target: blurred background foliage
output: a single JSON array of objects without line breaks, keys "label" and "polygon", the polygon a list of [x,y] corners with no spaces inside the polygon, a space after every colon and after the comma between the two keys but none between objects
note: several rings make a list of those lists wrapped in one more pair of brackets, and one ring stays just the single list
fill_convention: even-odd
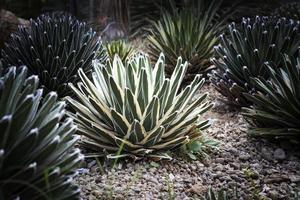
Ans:
[{"label": "blurred background foliage", "polygon": [[[148,1],[142,0],[88,0],[84,1],[76,0],[0,0],[0,32],[1,36],[0,47],[2,46],[5,39],[8,34],[16,29],[17,24],[27,24],[26,19],[34,18],[43,13],[55,11],[62,11],[67,12],[86,22],[94,28],[100,35],[102,34],[104,40],[121,39],[130,39],[137,35],[141,36],[147,33],[147,27],[150,26],[150,21],[160,19],[162,13],[166,10],[171,11],[175,9],[179,9],[191,3],[194,0],[152,0]],[[258,9],[261,15],[268,15],[275,9],[288,2],[293,2],[289,0],[223,0],[222,7],[225,13],[228,8],[235,6],[236,13],[228,20],[233,21],[239,21],[242,16],[250,17],[256,15]]]}]

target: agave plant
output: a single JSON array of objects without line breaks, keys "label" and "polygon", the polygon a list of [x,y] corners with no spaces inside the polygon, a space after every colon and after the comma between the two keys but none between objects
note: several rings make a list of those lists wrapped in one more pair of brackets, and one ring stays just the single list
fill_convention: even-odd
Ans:
[{"label": "agave plant", "polygon": [[285,4],[276,9],[272,14],[273,15],[283,17],[285,17],[289,19],[300,20],[300,4],[295,2],[293,3],[291,3]]},{"label": "agave plant", "polygon": [[209,187],[209,188],[205,194],[201,199],[204,200],[228,200],[229,198],[226,193],[224,189],[219,190],[218,192],[216,191],[211,187]]},{"label": "agave plant", "polygon": [[251,83],[251,77],[261,77],[268,78],[269,74],[266,69],[264,63],[267,62],[273,62],[275,67],[282,62],[281,54],[296,55],[300,42],[300,32],[299,21],[288,20],[284,18],[264,17],[257,16],[254,20],[243,18],[241,25],[241,30],[237,29],[235,23],[229,24],[229,36],[222,35],[220,36],[221,44],[215,47],[215,53],[216,57],[212,59],[212,63],[218,68],[211,73],[210,79],[218,91],[227,98],[229,103],[238,106],[247,106],[251,104],[242,93],[251,93],[257,90],[256,85]]},{"label": "agave plant", "polygon": [[[79,81],[77,74],[77,70],[81,68],[88,74],[90,74],[92,60],[96,58],[103,60],[107,57],[101,42],[94,32],[85,25],[85,23],[80,22],[70,15],[60,15],[56,14],[42,15],[35,20],[31,20],[28,28],[21,26],[16,33],[12,34],[11,38],[2,52],[3,60],[5,66],[10,66],[12,65],[19,66],[23,64],[27,66],[31,74],[39,75],[40,83],[42,87],[49,91],[56,91],[60,97],[71,94],[67,84],[71,82],[75,83]],[[101,52],[97,54],[96,52]]]},{"label": "agave plant", "polygon": [[103,150],[112,155],[111,157],[116,156],[117,151],[119,156],[157,156],[166,151],[187,143],[191,139],[196,138],[200,136],[199,132],[193,131],[197,128],[203,130],[210,126],[209,120],[201,120],[200,115],[212,107],[212,104],[205,100],[208,94],[203,95],[197,99],[192,101],[193,94],[203,85],[204,81],[198,74],[190,85],[180,92],[179,87],[181,83],[188,66],[187,62],[182,63],[182,58],[179,58],[173,74],[170,79],[165,77],[164,71],[165,65],[165,56],[161,54],[153,69],[150,63],[150,59],[147,55],[139,54],[124,65],[117,56],[111,64],[109,63],[105,66],[95,62],[94,67],[93,81],[89,80],[81,68],[78,72],[82,82],[78,83],[76,88],[72,83],[70,86],[77,95],[79,100],[77,101],[69,97],[65,98],[76,111],[76,114],[69,113],[74,119],[78,125],[78,132],[90,140],[83,140],[83,146],[89,149],[96,151],[97,156],[103,154]]},{"label": "agave plant", "polygon": [[148,30],[151,25],[151,21],[154,20],[154,21],[159,20],[161,16],[164,11],[171,11],[174,6],[178,4],[182,4],[179,2],[182,0],[168,0],[164,1],[158,0],[147,1],[139,0],[133,0],[129,2],[130,13],[129,11],[130,17],[130,31],[131,37],[140,36],[144,36],[147,32],[147,28]]},{"label": "agave plant", "polygon": [[261,91],[253,95],[245,94],[246,98],[254,104],[251,108],[243,108],[243,115],[251,122],[252,126],[249,131],[250,134],[256,136],[264,136],[277,138],[284,137],[299,138],[300,134],[300,56],[295,59],[292,57],[285,56],[282,67],[278,68],[271,63],[266,63],[270,77],[270,81],[263,78],[255,78],[254,82]]},{"label": "agave plant", "polygon": [[125,63],[125,60],[130,58],[135,52],[135,51],[134,47],[122,40],[115,40],[117,41],[112,41],[105,44],[106,49],[109,59],[112,61],[116,54],[117,55],[118,55],[123,63]]},{"label": "agave plant", "polygon": [[27,78],[27,67],[11,67],[0,79],[0,128],[1,132],[0,137],[0,199],[59,199],[63,200],[72,199],[79,199],[79,188],[72,183],[72,171],[77,164],[83,159],[78,149],[72,149],[73,146],[77,139],[73,134],[76,130],[73,120],[69,118],[63,120],[65,103],[56,101],[57,97],[55,92],[48,93],[42,100],[43,89],[38,89],[39,84],[37,76],[31,76]]},{"label": "agave plant", "polygon": [[195,6],[196,8],[189,6],[178,12],[173,11],[173,14],[166,12],[159,21],[153,23],[153,28],[150,32],[150,36],[148,37],[149,43],[149,53],[152,57],[156,61],[161,51],[166,55],[166,72],[169,76],[173,71],[179,56],[188,61],[189,65],[185,80],[188,81],[192,79],[196,74],[206,72],[211,66],[209,59],[213,54],[213,46],[217,44],[217,36],[222,29],[223,22],[226,20],[226,17],[220,21],[215,20],[218,14],[217,12],[219,9],[222,2],[214,0],[209,2],[208,4],[201,0]]}]

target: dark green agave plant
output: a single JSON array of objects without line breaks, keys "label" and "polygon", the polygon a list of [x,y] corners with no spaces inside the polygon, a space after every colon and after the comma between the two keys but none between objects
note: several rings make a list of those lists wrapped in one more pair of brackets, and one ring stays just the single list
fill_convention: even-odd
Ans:
[{"label": "dark green agave plant", "polygon": [[274,63],[274,68],[282,62],[282,53],[292,56],[297,55],[297,50],[300,44],[300,22],[286,19],[287,18],[265,17],[257,16],[255,19],[243,18],[240,29],[239,30],[233,22],[229,27],[229,36],[222,35],[220,36],[221,44],[215,47],[215,58],[212,59],[212,63],[218,68],[210,73],[210,79],[218,91],[228,99],[228,103],[238,106],[248,106],[252,104],[245,97],[242,93],[254,93],[257,89],[257,85],[252,83],[251,77],[263,77],[267,79],[270,75],[264,64],[266,62]]},{"label": "dark green agave plant", "polygon": [[188,69],[185,77],[185,81],[191,81],[196,74],[207,72],[211,64],[209,59],[213,56],[213,48],[217,43],[217,36],[222,29],[223,23],[226,19],[226,17],[218,21],[215,20],[218,15],[218,11],[221,5],[222,1],[218,1],[214,0],[205,4],[202,0],[177,12],[173,11],[174,13],[166,12],[159,21],[153,22],[153,28],[148,38],[149,42],[149,54],[153,60],[157,60],[162,51],[166,57],[166,72],[169,76],[174,70],[174,66],[176,66],[177,58],[180,56],[189,63]]},{"label": "dark green agave plant", "polygon": [[293,2],[295,3],[291,3],[285,4],[276,9],[272,14],[272,15],[276,16],[285,17],[289,19],[300,20],[300,3],[299,3]]},{"label": "dark green agave plant", "polygon": [[72,183],[72,171],[79,163],[83,158],[78,149],[72,149],[78,138],[73,135],[76,130],[76,127],[71,119],[67,118],[63,120],[65,112],[65,102],[57,102],[57,93],[51,92],[42,98],[43,89],[38,89],[39,81],[37,76],[31,76],[27,78],[27,67],[10,67],[5,74],[0,77],[0,184],[0,199],[22,199],[26,200],[45,199],[53,199],[68,200],[79,199],[79,188]]},{"label": "dark green agave plant", "polygon": [[253,82],[261,92],[259,92],[253,95],[245,94],[247,99],[254,104],[251,108],[243,108],[243,115],[250,121],[252,126],[250,127],[249,134],[256,136],[263,136],[277,138],[300,138],[300,56],[296,58],[285,56],[283,64],[278,68],[271,63],[266,64],[268,73],[270,76],[270,80],[263,78],[254,78]]},{"label": "dark green agave plant", "polygon": [[39,76],[41,86],[48,91],[56,91],[60,97],[70,95],[71,92],[67,86],[69,82],[75,83],[79,81],[79,77],[77,75],[77,69],[82,68],[86,74],[90,74],[92,60],[95,59],[106,60],[106,55],[102,43],[93,31],[87,27],[85,23],[80,22],[70,15],[48,14],[46,15],[42,15],[35,20],[31,20],[29,28],[19,27],[16,33],[12,34],[10,39],[3,50],[2,55],[5,66],[14,66],[27,65],[30,74],[34,74]]}]

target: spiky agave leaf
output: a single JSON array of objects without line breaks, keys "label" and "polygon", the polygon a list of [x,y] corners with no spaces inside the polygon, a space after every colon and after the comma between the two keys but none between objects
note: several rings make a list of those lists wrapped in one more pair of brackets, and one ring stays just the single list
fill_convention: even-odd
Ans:
[{"label": "spiky agave leaf", "polygon": [[248,18],[244,18],[241,24],[241,29],[236,28],[236,26],[233,22],[229,27],[229,36],[222,35],[220,36],[221,44],[214,48],[216,57],[212,59],[212,62],[218,69],[212,72],[210,79],[218,91],[228,99],[228,103],[238,106],[249,106],[251,103],[244,97],[243,93],[251,93],[257,91],[256,84],[251,83],[251,77],[261,77],[268,78],[269,74],[266,69],[264,63],[267,62],[273,62],[275,67],[282,62],[281,55],[284,53],[292,56],[295,55],[300,44],[300,22],[286,19],[285,18],[267,17],[262,17],[258,16],[253,20]]},{"label": "spiky agave leaf", "polygon": [[223,1],[218,1],[214,0],[207,3],[201,0],[196,2],[198,3],[194,7],[190,5],[178,12],[173,11],[173,14],[166,12],[159,21],[153,23],[153,27],[148,38],[149,42],[149,54],[152,56],[153,60],[157,60],[161,51],[166,55],[166,72],[169,76],[173,71],[179,56],[180,56],[189,63],[185,79],[186,81],[190,81],[197,74],[206,72],[211,65],[209,60],[213,53],[213,46],[217,44],[217,36],[222,29],[222,26],[225,18],[220,21],[215,20],[218,14],[218,11]]},{"label": "spiky agave leaf", "polygon": [[135,50],[133,46],[132,46],[128,43],[123,40],[115,40],[117,41],[112,41],[105,44],[106,49],[109,59],[112,61],[116,54],[117,55],[118,55],[123,63],[125,63],[126,59],[130,59],[133,55],[135,52]]},{"label": "spiky agave leaf", "polygon": [[56,93],[52,92],[48,94],[42,99],[42,89],[38,89],[38,80],[37,76],[31,76],[26,79],[27,67],[11,67],[0,79],[0,185],[0,199],[55,199],[68,200],[79,199],[79,188],[72,183],[72,171],[77,164],[83,159],[78,149],[71,149],[77,139],[73,134],[76,129],[72,119],[68,118],[62,120],[65,113],[65,102],[58,102]]},{"label": "spiky agave leaf", "polygon": [[174,6],[176,6],[176,4],[181,4],[176,0],[167,0],[163,1],[159,0],[146,1],[140,0],[132,0],[129,5],[130,11],[130,34],[132,38],[136,37],[137,36],[142,36],[146,35],[147,31],[151,25],[151,21],[155,21],[160,19],[161,16],[164,11],[171,11]]},{"label": "spiky agave leaf", "polygon": [[215,190],[211,187],[210,186],[204,196],[202,196],[202,200],[228,200],[229,198],[226,193],[224,189],[222,189],[218,191]]},{"label": "spiky agave leaf", "polygon": [[126,62],[125,66],[117,56],[112,63],[105,66],[98,63],[94,63],[94,72],[92,81],[88,79],[83,70],[79,70],[79,74],[82,82],[78,83],[76,88],[72,83],[70,86],[77,95],[78,101],[66,96],[66,99],[75,110],[76,114],[69,113],[74,119],[78,125],[78,132],[86,137],[90,140],[84,140],[84,146],[95,151],[99,154],[102,154],[104,150],[108,152],[115,153],[122,147],[122,154],[141,156],[153,155],[160,152],[174,148],[186,143],[192,139],[200,136],[193,131],[196,128],[203,130],[210,125],[209,120],[200,120],[200,115],[212,107],[212,104],[205,100],[208,94],[203,94],[200,98],[192,101],[192,97],[198,89],[202,87],[204,81],[198,74],[190,85],[180,92],[179,88],[187,68],[187,62],[183,63],[180,57],[170,79],[165,77],[164,71],[165,65],[165,59],[162,53],[153,69],[151,65],[149,57],[141,54],[136,56],[130,61]]},{"label": "spiky agave leaf", "polygon": [[256,136],[264,136],[276,138],[286,137],[287,138],[300,138],[300,56],[295,59],[286,55],[284,59],[284,64],[277,69],[272,63],[267,63],[267,69],[270,76],[270,80],[262,78],[255,78],[253,81],[257,86],[261,92],[253,95],[245,94],[247,99],[254,104],[251,108],[243,108],[243,115],[252,122],[252,126],[250,127],[249,134]]},{"label": "spiky agave leaf", "polygon": [[31,73],[39,76],[40,84],[48,91],[56,91],[60,97],[70,95],[70,91],[67,85],[70,82],[75,83],[79,81],[79,77],[77,75],[77,69],[82,68],[86,74],[90,74],[92,60],[96,58],[102,60],[106,60],[106,54],[100,40],[92,30],[87,27],[85,23],[80,22],[70,15],[61,15],[55,14],[42,15],[35,20],[31,20],[30,23],[29,28],[19,27],[18,31],[11,35],[11,37],[2,52],[3,60],[5,66],[16,65],[14,66],[26,65]]},{"label": "spiky agave leaf", "polygon": [[284,4],[275,10],[272,14],[272,15],[282,17],[288,18],[289,19],[300,20],[300,3],[294,2],[292,3]]}]

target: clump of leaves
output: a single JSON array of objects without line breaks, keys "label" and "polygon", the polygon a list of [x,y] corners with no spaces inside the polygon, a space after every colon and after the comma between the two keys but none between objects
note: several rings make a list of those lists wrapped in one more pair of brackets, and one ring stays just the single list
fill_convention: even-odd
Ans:
[{"label": "clump of leaves", "polygon": [[125,63],[126,59],[130,59],[135,53],[135,50],[133,46],[132,46],[128,43],[123,40],[115,40],[117,41],[112,41],[105,44],[106,49],[108,56],[111,62],[114,58],[117,54],[118,55],[123,63]]},{"label": "clump of leaves", "polygon": [[255,136],[261,136],[275,138],[282,138],[299,139],[300,133],[300,55],[296,59],[285,55],[283,59],[285,61],[279,67],[274,65],[273,63],[266,63],[266,68],[271,79],[262,78],[252,78],[253,82],[260,91],[252,95],[246,93],[245,96],[249,101],[253,103],[253,106],[249,108],[243,108],[243,114],[249,121],[251,125],[249,129],[249,134]]},{"label": "clump of leaves", "polygon": [[216,140],[211,138],[204,134],[202,134],[201,137],[198,138],[191,141],[182,147],[184,153],[188,155],[190,159],[195,160],[199,159],[208,160],[210,156],[209,157],[209,153],[216,151],[218,148],[219,142]]},{"label": "clump of leaves", "polygon": [[62,15],[58,13],[50,14],[40,16],[34,20],[30,20],[30,24],[28,28],[20,26],[16,32],[12,34],[8,42],[2,52],[3,62],[5,66],[16,66],[27,65],[30,74],[38,75],[40,81],[41,87],[48,91],[56,91],[60,97],[70,95],[72,91],[68,88],[68,82],[76,83],[80,80],[76,72],[80,68],[86,73],[90,75],[92,66],[92,59],[106,60],[106,55],[102,43],[93,31],[84,23],[69,15]]},{"label": "clump of leaves", "polygon": [[79,188],[73,184],[72,178],[74,169],[80,162],[83,158],[78,149],[73,148],[78,138],[74,135],[76,128],[71,118],[65,118],[65,103],[57,100],[57,94],[53,92],[49,93],[42,98],[43,89],[38,89],[39,81],[38,76],[31,76],[27,79],[27,67],[22,67],[11,67],[7,69],[7,72],[0,77],[0,128],[1,132],[0,137],[0,199],[59,199],[63,200],[74,199],[80,199],[79,192]]},{"label": "clump of leaves", "polygon": [[218,15],[218,11],[221,5],[222,1],[213,0],[208,2],[201,0],[178,11],[173,9],[173,12],[165,12],[162,17],[161,20],[153,22],[153,27],[150,31],[150,34],[148,38],[149,44],[149,54],[153,60],[157,60],[162,51],[166,56],[166,72],[169,76],[173,72],[176,65],[177,59],[179,56],[188,61],[188,69],[185,77],[185,81],[191,81],[196,74],[203,73],[210,69],[211,64],[209,60],[213,53],[213,46],[217,44],[217,36],[221,31],[228,16],[215,20]]},{"label": "clump of leaves", "polygon": [[257,16],[255,19],[243,18],[241,25],[241,28],[237,28],[234,22],[229,27],[229,36],[221,35],[220,38],[221,44],[215,47],[215,58],[212,59],[212,63],[218,68],[210,74],[210,79],[218,91],[228,99],[228,103],[239,107],[242,106],[248,106],[252,104],[252,102],[246,99],[244,93],[251,93],[256,92],[258,88],[256,84],[253,83],[251,78],[262,77],[268,79],[270,75],[264,63],[267,62],[274,63],[273,67],[275,68],[282,63],[281,55],[284,53],[291,56],[296,56],[300,43],[300,22],[286,19],[287,18],[265,17]]},{"label": "clump of leaves", "polygon": [[82,145],[86,148],[93,151],[95,156],[102,156],[105,152],[112,154],[110,157],[114,158],[126,156],[135,156],[139,157],[146,156],[160,157],[162,153],[188,143],[192,139],[199,138],[200,134],[192,131],[197,128],[202,131],[211,125],[209,120],[202,120],[200,116],[213,106],[207,99],[207,92],[197,99],[192,99],[193,95],[203,86],[205,80],[198,75],[194,79],[189,86],[180,91],[180,85],[188,66],[187,62],[182,63],[182,58],[178,58],[177,64],[171,78],[166,78],[164,73],[165,63],[165,58],[162,53],[154,67],[151,65],[150,58],[146,55],[140,54],[124,64],[119,57],[115,57],[112,63],[108,62],[105,66],[95,62],[94,69],[93,80],[89,79],[81,69],[78,73],[82,80],[75,86],[70,83],[71,89],[76,93],[78,101],[69,97],[66,98],[76,113],[69,113],[78,124],[78,133],[86,136],[90,140],[83,140]]}]

